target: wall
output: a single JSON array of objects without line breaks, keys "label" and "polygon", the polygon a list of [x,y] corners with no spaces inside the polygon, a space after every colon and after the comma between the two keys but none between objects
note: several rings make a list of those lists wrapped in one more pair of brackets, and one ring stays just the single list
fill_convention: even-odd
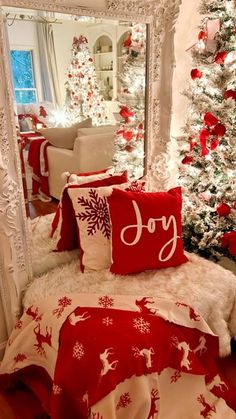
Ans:
[{"label": "wall", "polygon": [[171,128],[171,135],[174,137],[181,135],[181,128],[184,126],[186,113],[189,102],[181,93],[186,89],[188,80],[190,80],[190,72],[192,68],[191,51],[186,52],[187,49],[196,42],[202,16],[199,15],[198,11],[198,7],[200,3],[200,0],[182,0],[182,2],[178,19],[176,23],[176,31],[174,43],[175,47],[175,67],[173,77],[172,95],[173,105]]}]

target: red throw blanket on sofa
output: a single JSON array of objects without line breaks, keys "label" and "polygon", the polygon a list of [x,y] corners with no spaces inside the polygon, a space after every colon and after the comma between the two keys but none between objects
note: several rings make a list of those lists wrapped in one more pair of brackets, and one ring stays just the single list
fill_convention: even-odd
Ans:
[{"label": "red throw blanket on sofa", "polygon": [[33,140],[30,144],[28,158],[28,162],[31,167],[33,171],[32,178],[32,196],[39,195],[43,199],[47,200],[51,200],[49,192],[48,179],[49,174],[48,169],[47,148],[50,143],[43,137]]}]

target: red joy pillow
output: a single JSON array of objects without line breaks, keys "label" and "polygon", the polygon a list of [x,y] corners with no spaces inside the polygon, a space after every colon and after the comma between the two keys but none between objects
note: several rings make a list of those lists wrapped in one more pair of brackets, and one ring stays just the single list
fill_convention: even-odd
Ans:
[{"label": "red joy pillow", "polygon": [[85,182],[81,185],[77,185],[77,184],[65,186],[63,191],[62,196],[55,215],[52,224],[52,228],[51,237],[52,237],[61,219],[60,232],[60,237],[57,243],[57,251],[71,250],[79,247],[77,229],[77,224],[72,203],[68,193],[68,188],[80,188],[99,187],[125,183],[128,181],[127,171],[123,172],[125,173],[114,175],[115,176],[109,175],[106,178],[86,183],[86,177],[84,180]]},{"label": "red joy pillow", "polygon": [[181,215],[182,202],[181,189],[179,187],[171,189],[167,192],[143,192],[143,193],[114,189],[112,195],[107,198],[108,202],[112,228],[112,264],[110,269],[112,273],[119,274],[126,274],[144,271],[145,270],[170,267],[180,265],[188,260],[184,253],[183,245],[181,237],[182,230]]}]

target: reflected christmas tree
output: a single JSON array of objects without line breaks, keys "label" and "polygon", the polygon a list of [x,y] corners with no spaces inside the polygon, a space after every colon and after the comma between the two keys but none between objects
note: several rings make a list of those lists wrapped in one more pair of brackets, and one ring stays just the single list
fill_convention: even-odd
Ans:
[{"label": "reflected christmas tree", "polygon": [[99,87],[97,82],[93,59],[91,56],[88,46],[88,42],[86,37],[81,34],[79,38],[75,37],[73,38],[71,62],[66,75],[67,76],[67,80],[65,84],[66,89],[65,112],[66,120],[71,124],[82,120],[91,117],[94,125],[101,125],[106,123],[107,119],[105,107],[103,100],[99,92]]},{"label": "reflected christmas tree", "polygon": [[120,90],[118,94],[118,99],[120,103],[120,126],[116,136],[115,143],[116,149],[114,157],[114,163],[117,171],[121,171],[128,170],[129,176],[131,178],[137,179],[143,176],[144,152],[144,135],[145,103],[145,75],[146,57],[145,53],[146,47],[146,28],[145,24],[134,24],[131,29],[129,34],[123,45],[122,67],[122,71],[118,76],[121,86]]},{"label": "reflected christmas tree", "polygon": [[235,260],[236,254],[236,80],[235,76],[236,66],[236,14],[234,1],[208,1],[201,2],[200,11],[204,15],[197,42],[191,49],[194,64],[191,73],[191,84],[185,94],[190,100],[186,125],[181,143],[180,181],[184,191],[183,232],[183,236],[186,249],[200,254],[205,257],[218,260],[223,255]]}]

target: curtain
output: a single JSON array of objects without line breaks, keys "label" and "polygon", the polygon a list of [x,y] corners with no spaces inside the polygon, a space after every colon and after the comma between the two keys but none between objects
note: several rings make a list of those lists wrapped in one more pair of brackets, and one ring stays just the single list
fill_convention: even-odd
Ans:
[{"label": "curtain", "polygon": [[55,50],[53,32],[53,25],[46,22],[46,19],[49,15],[46,13],[39,12],[39,16],[41,16],[45,22],[36,24],[37,28],[38,43],[40,63],[41,74],[42,80],[42,92],[44,101],[52,102],[57,105],[60,105],[61,101],[60,91],[59,86],[58,73]]}]

